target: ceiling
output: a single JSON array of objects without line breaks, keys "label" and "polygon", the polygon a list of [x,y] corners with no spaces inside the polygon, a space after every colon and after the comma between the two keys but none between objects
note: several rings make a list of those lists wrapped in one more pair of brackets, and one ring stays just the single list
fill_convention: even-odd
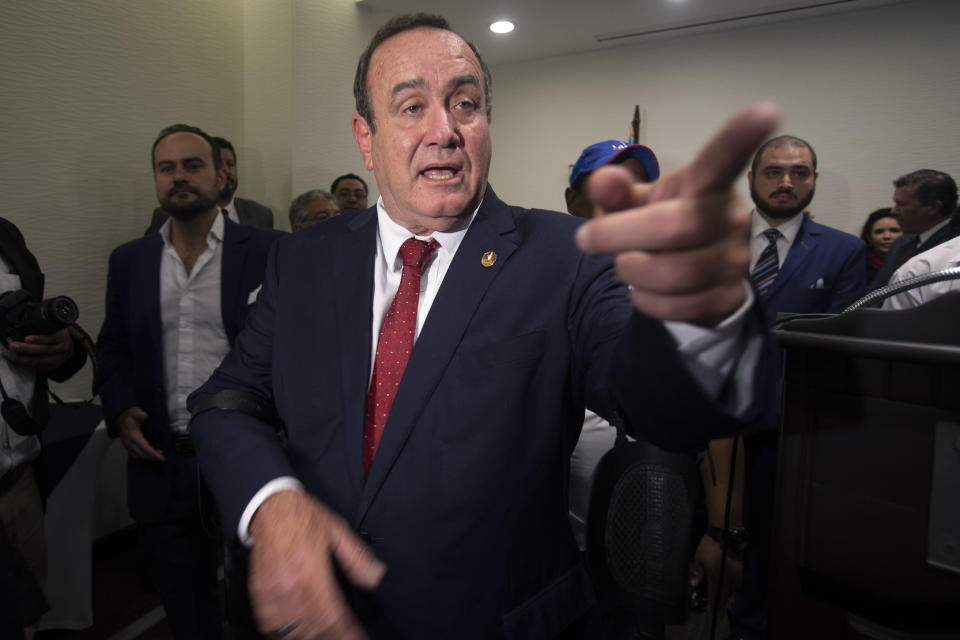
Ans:
[{"label": "ceiling", "polygon": [[[634,43],[654,38],[664,38],[848,11],[867,10],[873,7],[905,0],[568,0],[493,0],[471,1],[431,0],[358,0],[358,5],[372,12],[381,22],[394,15],[413,12],[437,13],[443,15],[460,34],[477,46],[489,64],[498,64],[595,50]],[[490,22],[507,18],[517,25],[511,34],[497,35],[488,30]]]}]

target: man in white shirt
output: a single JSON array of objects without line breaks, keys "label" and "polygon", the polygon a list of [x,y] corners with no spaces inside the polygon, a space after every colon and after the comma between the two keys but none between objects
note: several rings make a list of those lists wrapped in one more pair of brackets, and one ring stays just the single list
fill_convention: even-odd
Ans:
[{"label": "man in white shirt", "polygon": [[228,350],[244,322],[252,295],[261,283],[269,247],[279,232],[236,225],[223,214],[217,200],[227,175],[213,141],[201,129],[176,124],[163,130],[154,144],[152,156],[157,195],[163,209],[172,215],[156,233],[118,247],[111,255],[107,291],[106,316],[98,341],[103,379],[101,390],[105,420],[112,435],[118,435],[129,453],[128,493],[131,516],[139,522],[148,550],[151,574],[161,595],[174,638],[219,638],[222,630],[216,584],[217,562],[216,534],[204,529],[198,500],[201,489],[185,403],[187,395],[207,378]]},{"label": "man in white shirt", "polygon": [[[217,149],[224,175],[224,185],[219,191],[217,204],[226,214],[231,221],[248,226],[270,229],[274,226],[273,213],[271,209],[255,201],[235,197],[239,181],[238,176],[237,155],[231,142],[221,137],[211,137]],[[163,223],[168,219],[169,213],[161,206],[154,209],[150,225],[144,235],[158,231]]]},{"label": "man in white shirt", "polygon": [[[893,274],[889,284],[901,282],[923,274],[932,273],[960,265],[960,236],[947,241],[910,259]],[[948,292],[960,290],[960,279],[952,279],[928,284],[904,291],[886,299],[883,304],[883,309],[902,309],[916,307]]]},{"label": "man in white shirt", "polygon": [[[24,559],[37,584],[44,585],[46,569],[46,556],[42,504],[32,464],[40,455],[41,447],[36,430],[45,425],[49,415],[47,377],[63,382],[81,368],[87,356],[78,342],[74,342],[65,329],[49,335],[28,335],[21,339],[5,336],[0,367],[0,380],[5,396],[27,407],[31,422],[10,425],[5,418],[0,418],[0,521],[13,547]],[[26,291],[35,304],[43,299],[43,277],[36,259],[27,248],[22,235],[13,223],[0,218],[0,294],[7,295],[20,290]],[[29,593],[23,586],[15,583],[0,591],[4,611],[11,605],[28,638],[32,638],[39,613],[17,611],[19,602],[14,596]]]}]

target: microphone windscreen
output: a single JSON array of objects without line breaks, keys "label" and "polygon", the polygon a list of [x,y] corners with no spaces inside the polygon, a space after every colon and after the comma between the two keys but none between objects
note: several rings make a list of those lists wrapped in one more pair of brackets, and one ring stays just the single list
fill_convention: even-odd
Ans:
[{"label": "microphone windscreen", "polygon": [[691,555],[695,508],[698,496],[698,475],[695,458],[690,454],[665,452],[646,442],[629,442],[616,445],[598,464],[594,481],[588,524],[587,554],[592,574],[600,589],[610,593],[624,607],[645,618],[670,623],[682,622],[685,618],[689,596],[689,563]]}]

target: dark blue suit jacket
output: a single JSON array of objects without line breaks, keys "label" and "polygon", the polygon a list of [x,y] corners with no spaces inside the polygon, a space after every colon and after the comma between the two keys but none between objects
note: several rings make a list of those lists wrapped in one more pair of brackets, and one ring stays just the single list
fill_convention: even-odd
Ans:
[{"label": "dark blue suit jacket", "polygon": [[[188,404],[222,389],[242,389],[273,400],[286,425],[289,444],[282,450],[272,427],[239,412],[210,411],[195,418],[192,427],[203,472],[217,499],[228,535],[235,533],[241,513],[257,489],[278,476],[297,476],[308,490],[359,530],[390,569],[374,594],[353,594],[355,611],[375,638],[551,638],[590,610],[595,598],[569,525],[566,494],[570,454],[578,437],[585,404],[606,417],[623,410],[634,425],[671,447],[694,447],[743,425],[718,413],[686,374],[663,325],[635,314],[608,258],[583,256],[573,242],[578,217],[506,206],[489,189],[450,266],[411,355],[368,478],[364,478],[361,445],[371,358],[372,295],[377,235],[376,208],[334,218],[282,239],[273,248],[259,302],[228,358]],[[615,366],[632,379],[613,385],[608,371]],[[483,267],[480,256],[495,251],[495,265]]]},{"label": "dark blue suit jacket", "polygon": [[769,326],[779,312],[798,313],[839,313],[863,295],[865,286],[865,243],[855,236],[817,223],[804,215],[800,229],[776,277],[761,302]]},{"label": "dark blue suit jacket", "polygon": [[[885,257],[884,261],[877,273],[868,284],[868,291],[873,291],[888,284],[895,271],[901,264],[901,257],[906,249],[916,236],[916,234],[902,234],[893,244]],[[954,220],[939,229],[923,243],[919,245],[913,255],[915,256],[960,235],[960,220]]]},{"label": "dark blue suit jacket", "polygon": [[[138,406],[150,416],[143,426],[145,438],[169,460],[173,455],[166,404],[160,306],[160,268],[164,241],[158,233],[119,246],[112,252],[109,265],[105,318],[98,340],[98,349],[103,380],[100,392],[106,424],[113,434],[117,416],[130,407]],[[226,219],[222,252],[221,312],[225,331],[231,344],[242,327],[248,311],[248,296],[263,280],[268,249],[275,239],[284,233],[241,226]],[[185,515],[180,510],[190,508],[190,503],[176,503],[170,499],[175,478],[170,465],[131,458],[128,464],[128,500],[132,517],[139,521],[148,522]]]},{"label": "dark blue suit jacket", "polygon": [[[865,293],[865,244],[859,237],[819,224],[802,214],[804,218],[797,235],[776,277],[760,303],[768,326],[776,319],[778,313],[839,313]],[[781,385],[777,384],[766,413],[763,426],[767,428],[779,429]],[[774,371],[780,372],[781,362],[779,352],[773,360]]]}]

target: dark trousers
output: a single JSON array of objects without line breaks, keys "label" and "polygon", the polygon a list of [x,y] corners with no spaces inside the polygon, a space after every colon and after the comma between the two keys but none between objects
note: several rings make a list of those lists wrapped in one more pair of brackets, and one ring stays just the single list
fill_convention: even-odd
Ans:
[{"label": "dark trousers", "polygon": [[193,454],[175,454],[166,464],[178,464],[178,478],[171,501],[178,506],[174,512],[185,515],[160,522],[140,523],[140,529],[148,557],[148,564],[152,580],[160,595],[173,636],[177,640],[219,640],[224,637],[217,577],[219,561],[218,531],[204,524],[198,500],[198,485]]},{"label": "dark trousers", "polygon": [[743,580],[728,608],[732,638],[747,640],[762,640],[765,636],[768,581],[769,576],[779,432],[772,429],[745,436],[745,482],[744,523],[750,534],[749,544],[743,555]]}]

